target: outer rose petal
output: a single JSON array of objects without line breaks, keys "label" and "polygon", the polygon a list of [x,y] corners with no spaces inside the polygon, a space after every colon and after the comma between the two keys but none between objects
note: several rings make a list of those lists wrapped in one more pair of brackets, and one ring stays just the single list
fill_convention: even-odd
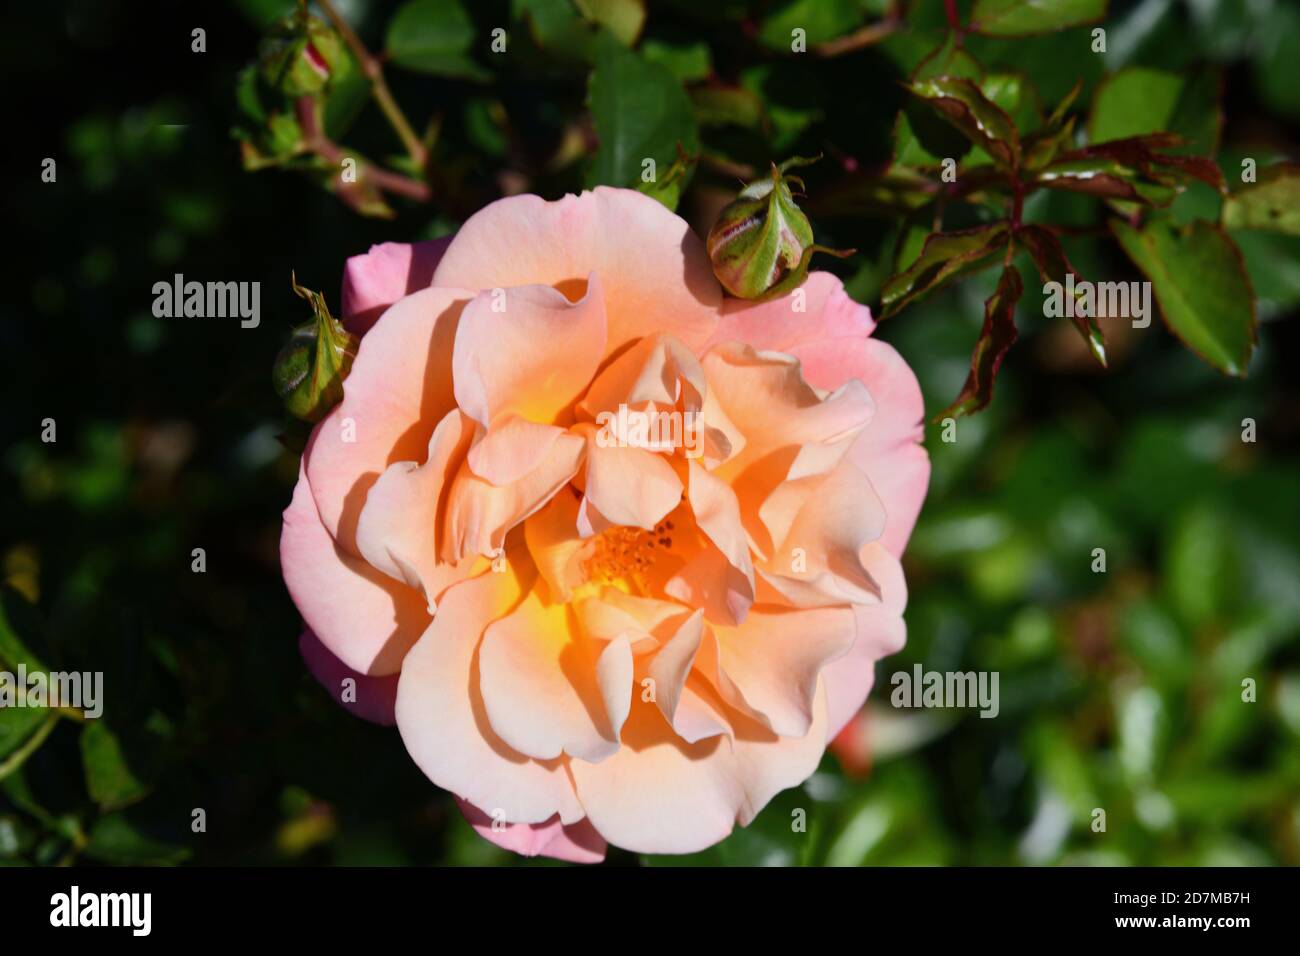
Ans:
[{"label": "outer rose petal", "polygon": [[[310,630],[304,630],[299,637],[299,651],[309,671],[329,693],[334,701],[358,717],[385,726],[392,726],[396,723],[394,712],[398,675],[370,676],[352,670],[327,649]],[[343,681],[349,678],[355,681],[355,699],[345,699]]]},{"label": "outer rose petal", "polygon": [[468,802],[458,797],[456,803],[462,814],[480,836],[505,849],[527,857],[544,856],[575,863],[598,863],[604,859],[607,844],[587,819],[566,825],[561,823],[558,816],[539,824],[509,824],[495,829],[491,817]]},{"label": "outer rose petal", "polygon": [[430,617],[421,593],[387,576],[339,547],[320,521],[307,478],[300,475],[291,503],[284,513],[280,547],[282,572],[288,591],[308,627],[324,645],[348,667],[361,673],[383,675],[399,671],[403,657],[427,626]]},{"label": "outer rose petal", "polygon": [[499,809],[507,822],[544,823],[557,813],[563,823],[574,823],[584,815],[561,761],[535,761],[509,747],[490,727],[480,694],[478,649],[483,632],[490,623],[506,614],[534,582],[516,578],[517,561],[510,561],[506,572],[489,572],[448,589],[433,622],[406,658],[398,684],[396,720],[404,743],[413,760],[435,784],[464,798],[492,815]]},{"label": "outer rose petal", "polygon": [[799,737],[807,733],[813,719],[813,709],[821,671],[829,663],[849,651],[855,639],[854,611],[844,606],[778,612],[754,610],[747,617],[744,624],[736,628],[714,625],[719,647],[721,668],[743,696],[745,703],[777,733],[787,737]]},{"label": "outer rose petal", "polygon": [[877,660],[900,651],[905,643],[906,628],[902,615],[907,599],[905,578],[898,560],[877,542],[862,549],[863,564],[880,587],[882,598],[880,604],[853,606],[856,638],[848,653],[830,663],[821,673],[827,694],[830,737],[834,737],[862,707],[874,682],[874,665]]},{"label": "outer rose petal", "polygon": [[872,339],[832,339],[795,348],[792,352],[803,361],[804,373],[810,383],[820,388],[837,388],[852,378],[865,383],[877,405],[876,414],[851,447],[847,456],[867,475],[884,504],[888,519],[881,539],[892,553],[901,557],[927,492],[930,470],[928,454],[919,443],[924,437],[924,407],[921,392],[914,373],[891,345]]},{"label": "outer rose petal", "polygon": [[356,335],[362,335],[370,329],[386,308],[407,295],[430,286],[435,268],[451,241],[450,237],[410,244],[389,242],[371,246],[367,253],[350,257],[345,265],[341,299],[341,314],[346,327]]},{"label": "outer rose petal", "polygon": [[868,308],[856,302],[844,291],[842,282],[833,274],[813,271],[800,288],[780,298],[760,303],[734,298],[723,300],[723,316],[711,344],[740,340],[759,350],[789,351],[798,346],[829,338],[846,336],[865,337],[874,329],[875,323]]},{"label": "outer rose petal", "polygon": [[433,429],[454,404],[451,370],[452,343],[460,312],[472,293],[451,289],[427,289],[403,299],[388,310],[363,339],[344,387],[344,399],[314,429],[303,459],[323,524],[344,547],[357,554],[355,532],[366,493],[388,465],[398,461],[423,461]]},{"label": "outer rose petal", "polygon": [[[778,545],[771,561],[762,570],[764,579],[792,605],[802,607],[875,602],[879,597],[877,586],[858,559],[863,546],[878,539],[886,523],[886,513],[862,471],[850,461],[842,461],[827,475],[784,482],[759,510]],[[796,551],[804,569],[795,571]]]},{"label": "outer rose petal", "polygon": [[814,706],[815,720],[803,738],[779,738],[732,712],[737,725],[735,741],[716,735],[691,745],[684,742],[669,727],[656,706],[637,701],[623,730],[623,748],[597,765],[575,760],[570,764],[577,791],[590,821],[608,842],[638,853],[695,853],[727,837],[736,822],[746,826],[777,792],[803,782],[817,767],[826,745],[825,696],[819,692]]},{"label": "outer rose petal", "polygon": [[672,332],[698,351],[712,337],[722,296],[703,244],[686,223],[650,197],[631,190],[602,187],[550,203],[532,195],[508,196],[489,205],[468,219],[457,233],[434,273],[434,284],[482,290],[539,283],[576,291],[593,271],[600,275],[609,319],[606,354],[612,354],[631,341],[655,331]]}]

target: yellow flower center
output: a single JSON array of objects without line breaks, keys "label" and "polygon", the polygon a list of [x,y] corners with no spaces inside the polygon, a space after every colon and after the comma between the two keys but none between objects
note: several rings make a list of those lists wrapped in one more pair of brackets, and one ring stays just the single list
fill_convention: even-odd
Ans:
[{"label": "yellow flower center", "polygon": [[641,593],[645,592],[645,575],[655,562],[657,555],[672,549],[673,520],[665,518],[651,530],[622,526],[608,529],[595,537],[593,550],[583,563],[583,568],[589,582],[606,584]]}]

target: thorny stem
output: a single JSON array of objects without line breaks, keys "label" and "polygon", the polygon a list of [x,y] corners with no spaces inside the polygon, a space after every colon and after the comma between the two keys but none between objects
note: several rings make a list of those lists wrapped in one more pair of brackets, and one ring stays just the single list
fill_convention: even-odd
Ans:
[{"label": "thorny stem", "polygon": [[421,171],[425,170],[428,160],[428,150],[414,130],[394,98],[385,80],[379,59],[370,53],[352,28],[334,8],[330,0],[316,0],[335,28],[343,38],[369,80],[374,98],[404,145],[411,160]]}]

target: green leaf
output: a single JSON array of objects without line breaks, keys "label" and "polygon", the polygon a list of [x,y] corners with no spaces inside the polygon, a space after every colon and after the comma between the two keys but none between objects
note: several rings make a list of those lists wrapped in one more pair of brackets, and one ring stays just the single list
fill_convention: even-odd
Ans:
[{"label": "green leaf", "polygon": [[1184,620],[1194,628],[1214,618],[1227,616],[1240,601],[1241,587],[1239,561],[1234,550],[1231,527],[1227,515],[1207,502],[1199,502],[1182,513],[1172,527],[1164,549],[1166,562],[1166,583],[1173,606]]},{"label": "green leaf", "polygon": [[971,31],[993,36],[1021,36],[1050,32],[1097,21],[1106,14],[1107,0],[976,0],[968,23]]},{"label": "green leaf", "polygon": [[[1058,101],[1067,96],[1077,83],[1081,88],[1081,94],[1091,95],[1091,91],[1106,73],[1106,56],[1092,53],[1091,46],[1093,41],[1089,27],[1082,26],[1035,36],[1025,36],[1009,43],[1005,38],[967,34],[964,38],[964,48],[988,69],[1007,69],[1021,72],[1031,79],[1047,102]],[[1069,69],[1063,69],[1061,65],[1069,63]]]},{"label": "green leaf", "polygon": [[92,799],[106,811],[119,809],[137,801],[147,795],[147,789],[136,777],[128,765],[117,738],[102,720],[88,721],[82,732],[80,742],[87,789]]},{"label": "green leaf", "polygon": [[[893,130],[894,162],[898,165],[925,168],[939,167],[946,158],[959,160],[962,170],[988,165],[993,161],[985,150],[971,144],[969,138],[914,99],[898,113]],[[971,78],[990,101],[1013,118],[1013,123],[1021,133],[1037,128],[1042,122],[1038,107],[1037,95],[1024,79],[1016,74],[992,73],[979,79]]]},{"label": "green leaf", "polygon": [[[26,688],[17,684],[17,670],[21,664],[30,672],[44,673],[48,670],[18,637],[10,623],[6,612],[4,600],[0,600],[0,670],[5,672],[4,678],[15,698],[13,707],[0,704],[0,781],[12,774],[37,750],[52,731],[59,718],[46,707],[18,706],[25,696]],[[3,593],[4,599],[12,599],[12,592]]]},{"label": "green leaf", "polygon": [[1251,281],[1251,285],[1257,296],[1257,307],[1261,321],[1300,305],[1300,236],[1253,230],[1232,232],[1232,237],[1242,252]]},{"label": "green leaf", "polygon": [[750,91],[741,87],[712,86],[692,89],[690,95],[699,125],[703,127],[733,125],[754,129],[762,127],[765,117],[762,100]]},{"label": "green leaf", "polygon": [[919,80],[943,76],[971,79],[979,83],[984,77],[984,68],[965,48],[958,44],[956,34],[949,31],[941,45],[929,53],[916,67],[909,79],[914,82]]},{"label": "green leaf", "polygon": [[1062,150],[1066,149],[1072,144],[1075,118],[1068,113],[1083,87],[1080,79],[1066,96],[1060,100],[1041,125],[1022,138],[1022,167],[1030,172],[1040,170],[1054,160]]},{"label": "green leaf", "polygon": [[480,80],[488,79],[492,74],[470,58],[468,53],[474,43],[475,27],[459,0],[411,0],[398,10],[388,25],[386,44],[388,58],[397,65],[411,70],[443,76]]},{"label": "green leaf", "polygon": [[1195,662],[1191,646],[1169,614],[1156,602],[1142,599],[1126,607],[1120,615],[1119,633],[1122,646],[1140,662],[1145,672],[1163,683],[1177,685],[1183,684],[1194,669]]},{"label": "green leaf", "polygon": [[948,417],[958,417],[976,412],[986,407],[992,398],[994,381],[1002,361],[1018,335],[1014,320],[1015,308],[1023,292],[1023,284],[1018,269],[1009,265],[1004,269],[994,293],[985,302],[983,326],[971,359],[971,369],[964,385],[956,400],[946,409],[934,417],[936,422]]},{"label": "green leaf", "polygon": [[765,47],[787,53],[792,53],[793,31],[802,28],[808,46],[830,41],[851,31],[864,20],[864,12],[858,0],[791,0],[765,18],[759,30],[758,39]]},{"label": "green leaf", "polygon": [[1137,202],[1160,207],[1168,206],[1177,197],[1177,190],[1173,185],[1157,182],[1144,181],[1138,171],[1116,160],[1104,157],[1092,157],[1076,158],[1073,153],[1059,157],[1040,172],[1037,178],[1038,183],[1049,188],[1077,192],[1102,198]]},{"label": "green leaf", "polygon": [[531,36],[538,46],[549,53],[585,62],[592,60],[595,35],[589,24],[581,18],[571,0],[515,0],[511,7],[515,16],[527,19]]},{"label": "green leaf", "polygon": [[967,79],[944,77],[933,77],[914,81],[907,86],[908,90],[929,105],[972,142],[981,148],[1003,167],[1015,167],[1019,164],[1020,148],[1019,134],[1011,117],[984,94],[976,83]]},{"label": "green leaf", "polygon": [[532,37],[542,50],[567,58],[588,63],[593,62],[600,27],[604,27],[625,47],[633,46],[644,24],[645,16],[644,4],[639,0],[515,0],[511,7],[516,17],[526,17],[530,25]]},{"label": "green leaf", "polygon": [[[1073,274],[1077,280],[1081,278],[1070,262],[1056,236],[1044,227],[1036,225],[1026,225],[1017,233],[1016,240],[1030,255],[1044,281],[1055,282],[1065,287],[1068,275]],[[1094,358],[1104,367],[1107,363],[1104,338],[1095,316],[1079,315],[1075,309],[1072,319]]]},{"label": "green leaf", "polygon": [[931,202],[935,194],[934,181],[918,171],[893,165],[881,175],[865,170],[845,177],[835,186],[819,191],[807,200],[805,207],[814,218],[850,218],[859,216],[880,217],[906,216]]},{"label": "green leaf", "polygon": [[636,53],[625,48],[610,33],[602,31],[597,43],[596,62],[589,81],[588,100],[600,145],[587,176],[588,185],[630,186],[640,181],[644,160],[653,158],[658,166],[670,166],[679,144],[688,153],[697,152],[698,138],[693,105],[678,81],[665,67],[648,62]]},{"label": "green leaf", "polygon": [[466,136],[473,145],[495,159],[504,157],[509,144],[508,129],[508,118],[503,105],[497,100],[484,97],[473,97],[465,101],[464,116]]},{"label": "green leaf", "polygon": [[1126,67],[1111,76],[1096,89],[1088,123],[1089,140],[1094,143],[1123,139],[1159,132],[1173,132],[1188,141],[1183,151],[1204,155],[1213,154],[1217,147],[1222,118],[1219,105],[1220,77],[1217,70],[1210,68],[1199,70],[1189,76],[1143,67]]},{"label": "green leaf", "polygon": [[1200,220],[1182,231],[1155,219],[1139,229],[1113,218],[1110,228],[1129,257],[1151,283],[1165,323],[1187,346],[1216,368],[1231,375],[1244,375],[1256,342],[1256,320],[1253,295],[1240,252],[1220,226]]},{"label": "green leaf", "polygon": [[256,126],[266,121],[267,112],[261,101],[259,74],[257,66],[253,64],[245,67],[236,75],[235,94],[236,102],[242,118],[246,119]]},{"label": "green leaf", "polygon": [[1300,236],[1300,164],[1282,164],[1264,169],[1256,183],[1247,185],[1232,193],[1225,201],[1222,212],[1222,223],[1228,229],[1262,229]]},{"label": "green leaf", "polygon": [[1039,171],[1050,164],[1058,155],[1072,143],[1075,123],[1075,117],[1071,116],[1058,123],[1049,123],[1025,139],[1022,145],[1023,157],[1022,164],[1024,169],[1029,172]]},{"label": "green leaf", "polygon": [[322,115],[323,124],[326,135],[337,141],[344,137],[369,101],[371,93],[371,85],[369,79],[358,69],[354,69],[333,83],[326,98]]},{"label": "green leaf", "polygon": [[1300,119],[1300,83],[1297,78],[1300,67],[1300,8],[1292,3],[1278,2],[1269,7],[1267,19],[1253,16],[1256,35],[1252,44],[1252,70],[1253,88],[1267,109],[1294,119]]},{"label": "green leaf", "polygon": [[574,0],[574,4],[581,15],[591,23],[605,27],[626,47],[634,45],[642,30],[646,17],[646,13],[643,0]]},{"label": "green leaf", "polygon": [[[981,92],[991,102],[1010,116],[1023,142],[1023,137],[1038,130],[1043,124],[1041,104],[1036,90],[1030,81],[1020,74],[1008,72],[989,72],[979,84]],[[983,149],[977,149],[963,163],[963,168],[971,168],[990,164],[992,158]]]},{"label": "green leaf", "polygon": [[16,592],[6,590],[0,592],[0,669],[14,671],[19,664],[24,664],[29,671],[44,671],[48,668],[24,645],[10,623],[5,606],[6,601],[15,599]]},{"label": "green leaf", "polygon": [[681,194],[693,174],[697,158],[689,156],[679,148],[679,155],[670,167],[651,182],[639,182],[637,187],[639,191],[651,196],[660,202],[668,209],[675,210],[680,199]]},{"label": "green leaf", "polygon": [[[897,115],[893,130],[895,165],[926,167],[938,167],[944,158],[959,158],[967,154],[971,147],[963,136],[919,102],[911,100]],[[957,45],[953,34],[949,33],[943,44],[930,52],[916,67],[910,77],[911,82],[943,76],[969,79],[980,84],[984,78],[984,68],[961,47]]]},{"label": "green leaf", "polygon": [[1074,191],[1109,199],[1130,201],[1157,206],[1168,206],[1186,185],[1195,180],[1222,191],[1223,179],[1219,166],[1207,157],[1171,155],[1165,151],[1182,145],[1185,140],[1173,133],[1156,133],[1092,145],[1062,153],[1037,175],[1037,183],[1050,188]]},{"label": "green leaf", "polygon": [[648,39],[641,45],[641,53],[647,61],[664,66],[683,83],[706,79],[712,72],[711,54],[707,43],[699,42],[688,44],[674,44],[662,41]]},{"label": "green leaf", "polygon": [[936,290],[958,275],[981,265],[990,257],[1004,250],[1010,234],[1006,223],[1000,222],[968,230],[933,234],[927,239],[920,255],[910,266],[887,281],[882,291],[882,319],[895,314],[909,303]]},{"label": "green leaf", "polygon": [[121,814],[112,814],[99,818],[91,829],[85,853],[90,858],[109,863],[134,866],[155,865],[169,866],[178,864],[189,858],[190,852],[187,848],[166,844],[141,833]]}]

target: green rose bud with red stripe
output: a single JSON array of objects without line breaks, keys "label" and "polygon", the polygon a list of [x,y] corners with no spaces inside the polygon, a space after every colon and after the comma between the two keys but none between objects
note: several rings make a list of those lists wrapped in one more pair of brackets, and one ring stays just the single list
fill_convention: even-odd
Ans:
[{"label": "green rose bud with red stripe", "polygon": [[324,92],[351,71],[352,65],[346,47],[337,32],[325,22],[300,10],[282,19],[273,26],[260,47],[259,66],[266,85],[290,97],[309,96]]},{"label": "green rose bud with red stripe", "polygon": [[790,292],[805,281],[812,253],[820,251],[843,258],[856,250],[837,250],[815,245],[811,223],[795,201],[791,186],[792,182],[802,192],[805,185],[800,177],[786,175],[788,169],[809,164],[816,160],[794,157],[778,165],[772,164],[770,175],[747,184],[733,201],[723,209],[707,238],[707,249],[716,277],[728,292],[740,298],[758,300],[774,298]]}]

